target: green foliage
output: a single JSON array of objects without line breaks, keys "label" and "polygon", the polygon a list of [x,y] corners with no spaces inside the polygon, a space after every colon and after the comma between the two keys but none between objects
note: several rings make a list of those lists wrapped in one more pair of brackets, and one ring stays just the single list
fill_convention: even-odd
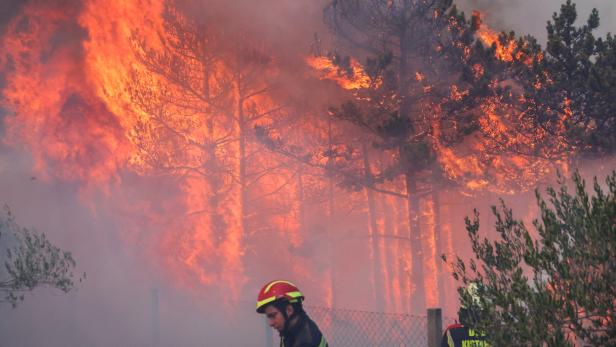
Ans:
[{"label": "green foliage", "polygon": [[[571,194],[561,178],[559,190],[547,188],[548,201],[536,193],[541,217],[533,222],[536,232],[531,234],[522,221],[514,219],[512,211],[501,202],[501,208],[492,207],[496,219],[495,228],[499,239],[492,241],[479,236],[479,220],[477,212],[472,220],[466,218],[466,226],[475,257],[467,263],[458,257],[453,267],[453,277],[464,284],[459,290],[461,306],[481,314],[471,314],[465,324],[487,331],[494,346],[572,346],[579,341],[595,346],[616,345],[616,248],[616,171],[606,178],[605,189],[594,179],[594,195],[587,194],[585,181],[576,173],[573,177],[575,191]],[[478,297],[472,295],[465,289],[476,286]]]},{"label": "green foliage", "polygon": [[[46,237],[44,233],[39,233],[35,231],[20,227],[15,221],[9,209],[6,206],[0,218],[0,244],[6,253],[6,259],[4,263],[5,273],[0,273],[0,292],[4,297],[0,298],[0,302],[9,302],[14,308],[19,302],[24,300],[24,293],[42,286],[49,286],[60,290],[66,293],[74,289],[75,285],[73,270],[76,264],[70,252],[63,251],[51,243]],[[81,281],[85,277],[85,273],[77,279]]]},{"label": "green foliage", "polygon": [[574,151],[582,153],[599,153],[612,152],[616,147],[616,59],[616,47],[612,36],[608,34],[606,38],[597,38],[594,34],[600,23],[599,14],[596,9],[592,10],[586,22],[581,25],[576,24],[578,17],[575,4],[568,0],[561,8],[559,13],[554,13],[547,26],[548,41],[546,49],[542,50],[538,45],[528,45],[527,50],[531,56],[542,56],[529,65],[519,64],[521,68],[520,80],[524,86],[525,97],[528,102],[526,111],[529,117],[535,121],[535,125],[567,145],[560,148],[565,152]]}]

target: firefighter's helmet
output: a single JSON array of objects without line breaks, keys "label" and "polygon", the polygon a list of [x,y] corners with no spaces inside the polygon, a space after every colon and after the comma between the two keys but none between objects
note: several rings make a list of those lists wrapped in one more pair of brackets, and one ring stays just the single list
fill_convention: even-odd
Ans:
[{"label": "firefighter's helmet", "polygon": [[263,313],[267,305],[275,301],[282,300],[287,301],[290,303],[296,303],[304,300],[304,296],[296,286],[290,282],[282,280],[275,280],[269,282],[263,286],[259,293],[257,301],[256,309],[258,313]]}]

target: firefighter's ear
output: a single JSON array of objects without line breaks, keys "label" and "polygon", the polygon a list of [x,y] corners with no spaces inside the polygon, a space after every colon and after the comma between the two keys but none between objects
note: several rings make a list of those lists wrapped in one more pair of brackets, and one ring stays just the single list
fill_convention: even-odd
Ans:
[{"label": "firefighter's ear", "polygon": [[291,316],[294,312],[294,307],[292,305],[288,304],[289,305],[286,305],[285,309],[288,317],[292,317]]}]

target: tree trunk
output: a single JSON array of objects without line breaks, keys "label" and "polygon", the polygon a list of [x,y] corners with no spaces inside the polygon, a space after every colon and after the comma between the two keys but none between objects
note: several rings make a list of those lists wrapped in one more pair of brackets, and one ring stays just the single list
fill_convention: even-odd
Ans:
[{"label": "tree trunk", "polygon": [[437,274],[438,296],[438,303],[439,307],[444,307],[445,303],[445,281],[443,269],[443,263],[441,256],[443,253],[444,239],[442,234],[440,196],[440,188],[436,177],[433,177],[432,197],[434,209],[434,222],[435,244],[436,250],[435,259]]},{"label": "tree trunk", "polygon": [[302,238],[306,236],[305,213],[304,199],[303,180],[303,166],[304,165],[300,164],[297,175],[297,189],[298,211],[298,216],[299,232]]},{"label": "tree trunk", "polygon": [[410,242],[405,243],[404,240],[407,236],[408,227],[403,229],[402,225],[407,225],[401,221],[408,220],[408,208],[404,208],[401,204],[396,203],[392,205],[395,213],[395,223],[394,225],[396,238],[400,241],[396,242],[394,263],[395,274],[397,281],[397,290],[399,294],[399,308],[398,312],[405,312],[402,310],[408,310],[410,306],[409,301],[410,296],[406,295],[407,291],[410,293],[410,279],[405,262],[409,255],[407,246]]},{"label": "tree trunk", "polygon": [[242,86],[242,80],[241,73],[239,73],[239,66],[237,66],[238,71],[236,74],[237,94],[238,98],[237,103],[238,140],[238,179],[240,192],[239,195],[240,200],[239,203],[240,228],[242,237],[246,237],[246,207],[247,197],[246,162],[246,118],[244,112],[244,92]]},{"label": "tree trunk", "polygon": [[[413,167],[414,163],[410,163],[406,158],[406,154],[401,144],[399,150],[400,163],[405,173],[405,179],[407,195],[409,228],[409,236],[411,244],[412,268],[411,280],[415,289],[411,292],[411,311],[415,313],[423,313],[425,306],[425,288],[423,271],[424,265],[421,241],[422,240],[418,213],[419,207],[419,198],[417,195],[417,188],[416,179]],[[409,88],[410,69],[408,65],[410,48],[409,45],[409,28],[403,28],[400,33],[399,41],[400,55],[399,72],[398,70],[399,84],[400,105],[399,116],[402,118],[407,118],[413,123],[410,101],[408,94]]]},{"label": "tree trunk", "polygon": [[[331,303],[332,308],[336,307],[337,302],[336,297],[336,255],[333,237],[335,225],[334,215],[335,211],[334,198],[334,183],[332,175],[329,175],[328,184],[328,217],[327,234],[330,257],[330,277]],[[328,145],[329,153],[333,153],[333,142],[332,125],[331,118],[328,122]],[[328,166],[331,165],[331,156],[329,159]]]},{"label": "tree trunk", "polygon": [[[383,270],[381,259],[380,241],[381,233],[378,226],[377,219],[377,214],[374,193],[370,188],[364,188],[367,196],[370,228],[370,235],[373,260],[373,292],[377,311],[381,313],[384,309],[384,291],[380,289],[385,285],[383,278]],[[372,180],[372,175],[367,147],[365,143],[362,144],[364,171],[365,178],[368,180]]]},{"label": "tree trunk", "polygon": [[425,293],[424,272],[423,274],[424,265],[422,247],[422,238],[419,220],[419,198],[417,194],[417,188],[414,175],[406,174],[406,188],[408,197],[407,201],[408,217],[410,229],[409,236],[411,244],[412,268],[411,280],[415,290],[410,292],[411,313],[422,313],[425,309]]},{"label": "tree trunk", "polygon": [[396,276],[395,265],[396,255],[393,248],[400,244],[400,240],[395,237],[394,225],[396,222],[395,215],[392,210],[392,206],[388,203],[388,197],[382,196],[381,202],[384,222],[383,231],[384,236],[383,241],[384,246],[382,259],[384,264],[382,267],[384,272],[383,277],[383,293],[387,295],[385,302],[386,308],[391,312],[395,312],[396,302],[399,297],[395,295],[393,287],[394,280],[394,276]]}]

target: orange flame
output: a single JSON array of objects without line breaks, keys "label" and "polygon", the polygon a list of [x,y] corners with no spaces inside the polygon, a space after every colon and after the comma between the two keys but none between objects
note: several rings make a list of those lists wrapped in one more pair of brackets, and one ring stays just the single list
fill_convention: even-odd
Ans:
[{"label": "orange flame", "polygon": [[22,13],[12,20],[0,45],[12,56],[13,70],[7,77],[7,87],[4,91],[5,104],[12,114],[6,121],[9,142],[15,144],[33,144],[34,170],[43,177],[54,176],[71,180],[87,179],[93,182],[102,183],[115,176],[130,147],[123,135],[118,119],[108,108],[89,92],[91,86],[82,76],[79,45],[51,47],[52,35],[70,22],[75,13],[58,10],[50,4],[39,7],[27,5]]},{"label": "orange flame", "polygon": [[[483,23],[481,19],[483,15],[478,11],[474,11],[472,16],[478,19],[480,26],[477,32],[477,35],[485,45],[489,47],[492,46],[496,46],[495,54],[498,59],[504,61],[513,61],[514,57],[514,52],[518,45],[514,42],[510,42],[504,45],[500,42],[498,33],[492,30]],[[520,58],[521,53],[517,52],[516,58]]]},{"label": "orange flame", "polygon": [[359,63],[355,60],[351,58],[350,65],[351,70],[348,74],[342,71],[340,67],[336,66],[329,58],[323,57],[315,57],[311,56],[306,59],[307,64],[314,69],[322,73],[321,79],[326,79],[334,81],[339,84],[343,88],[349,90],[369,88],[373,85],[372,79],[368,76]]},{"label": "orange flame", "polygon": [[[480,26],[476,34],[485,45],[489,47],[495,47],[495,51],[494,53],[497,59],[507,62],[512,62],[514,59],[518,61],[522,59],[524,64],[529,65],[533,63],[533,57],[531,56],[524,57],[524,53],[520,50],[519,43],[515,41],[509,41],[505,44],[502,43],[498,33],[489,28],[486,24],[482,22],[482,14],[478,11],[474,11],[473,15],[479,22]],[[543,55],[539,54],[536,58],[539,62],[543,59]]]}]

